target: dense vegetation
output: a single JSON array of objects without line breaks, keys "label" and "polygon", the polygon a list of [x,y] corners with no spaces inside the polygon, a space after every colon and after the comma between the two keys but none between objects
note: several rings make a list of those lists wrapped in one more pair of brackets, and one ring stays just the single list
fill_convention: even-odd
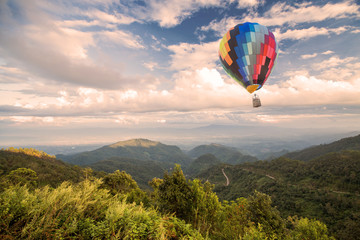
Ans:
[{"label": "dense vegetation", "polygon": [[25,168],[30,169],[36,172],[37,176],[37,183],[40,187],[48,184],[53,187],[66,180],[74,182],[78,182],[84,180],[89,171],[91,172],[91,169],[80,168],[80,167],[67,164],[57,159],[53,156],[49,155],[44,152],[33,149],[20,149],[11,148],[4,150],[5,149],[0,150],[0,177],[3,176],[8,175],[10,172],[19,168]]},{"label": "dense vegetation", "polygon": [[[239,198],[233,201],[226,201],[220,202],[217,196],[213,191],[213,186],[208,182],[202,183],[199,179],[187,180],[178,164],[171,173],[165,173],[163,179],[154,178],[150,183],[154,191],[147,193],[142,191],[129,174],[119,171],[105,175],[101,178],[95,177],[91,171],[87,171],[86,179],[76,182],[68,181],[60,182],[55,186],[39,186],[37,178],[37,172],[28,168],[20,168],[1,174],[1,180],[3,188],[0,193],[0,239],[161,239],[331,239],[328,234],[326,225],[317,220],[299,217],[283,218],[276,208],[272,206],[271,198],[265,194],[255,191],[247,198]],[[17,154],[19,159],[22,153],[7,151],[2,151],[2,155]]]},{"label": "dense vegetation", "polygon": [[[281,216],[296,215],[311,218],[319,219],[328,225],[330,231],[339,239],[359,239],[360,233],[360,151],[349,151],[351,150],[337,153],[330,153],[321,157],[306,162],[289,159],[284,157],[276,159],[272,161],[261,161],[254,163],[249,163],[233,166],[229,165],[215,166],[197,176],[201,179],[208,180],[216,185],[214,190],[222,200],[234,200],[240,197],[246,197],[252,194],[255,189],[271,196],[275,205],[281,211]],[[232,183],[228,186],[225,186],[225,180],[222,170],[223,168]]]},{"label": "dense vegetation", "polygon": [[221,164],[221,161],[212,154],[204,154],[197,158],[191,163],[189,169],[185,172],[191,176],[195,175],[203,171],[205,171],[211,167],[216,165]]},{"label": "dense vegetation", "polygon": [[88,166],[93,169],[99,171],[103,171],[107,173],[111,173],[118,169],[124,170],[132,176],[133,178],[139,185],[143,189],[149,189],[150,187],[148,184],[149,181],[155,177],[161,178],[165,170],[161,165],[154,161],[150,161],[134,159],[118,157],[113,157],[108,159],[97,162]]}]

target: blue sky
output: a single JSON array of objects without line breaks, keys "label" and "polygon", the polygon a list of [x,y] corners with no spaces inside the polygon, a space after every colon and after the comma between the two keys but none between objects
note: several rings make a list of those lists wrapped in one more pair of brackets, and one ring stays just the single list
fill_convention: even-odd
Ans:
[{"label": "blue sky", "polygon": [[[358,131],[360,127],[360,6],[358,1],[277,1],[255,0],[149,0],[145,1],[99,0],[50,1],[42,0],[27,1],[17,0],[0,0],[0,144],[5,146],[27,144],[78,144],[110,142],[136,137],[149,137],[156,140],[156,134],[148,135],[149,129],[188,129],[211,125],[252,126],[254,134],[262,135],[256,129],[283,127],[290,129],[318,129],[339,132]],[[276,66],[263,88],[259,92],[263,106],[257,109],[252,108],[250,94],[225,74],[218,59],[218,42],[230,27],[248,21],[266,25],[274,34],[279,44],[280,52]]]}]

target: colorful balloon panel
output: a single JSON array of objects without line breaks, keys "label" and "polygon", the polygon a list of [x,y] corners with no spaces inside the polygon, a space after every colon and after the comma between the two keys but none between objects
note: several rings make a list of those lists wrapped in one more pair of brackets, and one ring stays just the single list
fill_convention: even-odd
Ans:
[{"label": "colorful balloon panel", "polygon": [[264,26],[257,23],[247,23],[237,25],[229,30],[223,37],[220,43],[219,50],[219,56],[221,64],[227,73],[244,87],[251,93],[261,88],[266,81],[275,63],[278,53],[278,45],[272,32],[270,31]]}]

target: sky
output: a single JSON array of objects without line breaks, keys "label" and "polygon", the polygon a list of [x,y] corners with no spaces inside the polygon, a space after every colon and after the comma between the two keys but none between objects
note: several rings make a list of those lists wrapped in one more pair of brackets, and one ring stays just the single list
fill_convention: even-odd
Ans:
[{"label": "sky", "polygon": [[[191,130],[209,126],[236,126],[243,127],[260,136],[266,129],[284,129],[288,132],[305,130],[336,132],[360,131],[360,2],[356,0],[342,1],[300,1],[238,0],[55,0],[0,0],[0,146],[106,143],[141,137],[157,140],[182,138],[190,140],[198,136],[191,136]],[[250,94],[227,75],[221,66],[218,55],[219,42],[229,28],[243,22],[256,22],[266,26],[274,33],[280,48],[276,65],[263,88],[258,91],[263,107],[253,109]],[[189,134],[181,134],[182,130]],[[281,136],[281,130],[276,135]]]}]

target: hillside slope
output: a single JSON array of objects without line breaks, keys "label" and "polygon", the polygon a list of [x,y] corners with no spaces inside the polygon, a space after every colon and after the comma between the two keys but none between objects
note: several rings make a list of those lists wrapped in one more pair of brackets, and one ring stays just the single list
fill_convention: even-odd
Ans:
[{"label": "hillside slope", "polygon": [[307,148],[300,151],[297,151],[285,154],[284,157],[287,157],[293,159],[304,161],[308,161],[312,159],[316,158],[328,153],[333,152],[338,152],[344,150],[360,150],[360,135],[357,135],[357,136],[345,138],[339,140],[328,144],[323,144]]},{"label": "hillside slope", "polygon": [[188,174],[191,176],[193,176],[200,173],[201,172],[206,170],[212,166],[216,165],[221,164],[221,161],[213,155],[211,154],[205,154],[198,157],[198,158],[193,161],[186,172]]},{"label": "hillside slope", "polygon": [[93,169],[99,171],[104,171],[108,173],[111,173],[117,170],[124,171],[132,176],[132,177],[138,184],[140,188],[145,189],[150,189],[150,186],[148,184],[149,181],[156,177],[159,178],[163,177],[165,169],[156,162],[154,161],[146,161],[135,159],[117,157],[113,157],[108,159],[97,162],[88,166]]},{"label": "hillside slope", "polygon": [[257,158],[249,155],[244,155],[235,148],[229,147],[219,144],[210,144],[208,145],[201,145],[194,148],[187,153],[187,155],[193,158],[197,158],[205,154],[211,154],[213,155],[222,162],[225,163],[234,164],[238,164],[244,162],[253,162],[258,160]]},{"label": "hillside slope", "polygon": [[[260,161],[253,163],[246,163],[234,166],[229,165],[225,166],[215,166],[206,171],[201,173],[198,177],[215,185],[215,191],[221,200],[234,200],[240,197],[247,197],[256,190],[268,194],[272,197],[274,204],[284,216],[295,215],[312,218],[316,218],[326,223],[331,231],[335,234],[338,239],[358,239],[360,226],[360,151],[353,151],[349,150],[335,153],[330,153],[306,162],[282,157],[271,161]],[[225,180],[222,171],[225,167],[226,174],[229,178],[230,182],[229,186],[224,186]]]},{"label": "hillside slope", "polygon": [[84,169],[79,167],[68,164],[61,161],[52,156],[45,154],[39,154],[39,151],[32,149],[28,150],[26,149],[21,151],[15,150],[0,150],[0,177],[9,174],[13,170],[20,168],[28,168],[36,172],[38,177],[38,181],[40,185],[44,185],[49,184],[52,186],[57,186],[60,182],[66,181],[79,182],[85,178],[85,174]]}]

